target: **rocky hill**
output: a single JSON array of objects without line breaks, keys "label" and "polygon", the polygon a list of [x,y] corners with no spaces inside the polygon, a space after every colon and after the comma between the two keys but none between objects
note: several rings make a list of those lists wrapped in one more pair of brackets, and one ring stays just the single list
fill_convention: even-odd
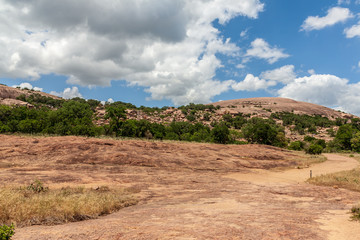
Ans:
[{"label": "rocky hill", "polygon": [[227,111],[234,114],[239,113],[247,114],[256,115],[260,117],[269,117],[272,112],[291,112],[295,114],[306,115],[317,115],[329,118],[329,119],[334,120],[338,118],[343,118],[350,119],[356,116],[345,113],[329,108],[323,106],[305,102],[297,101],[291,99],[275,97],[263,97],[259,98],[255,98],[239,99],[223,101],[212,103],[213,105],[217,106],[217,105],[221,106],[222,111],[226,112]]},{"label": "rocky hill", "polygon": [[[173,122],[189,122],[193,124],[200,123],[211,128],[220,122],[226,121],[228,127],[240,132],[242,126],[251,119],[255,117],[265,119],[272,119],[279,125],[284,125],[285,137],[291,141],[303,140],[305,135],[309,135],[318,139],[322,139],[327,141],[332,140],[339,126],[350,121],[357,116],[318,105],[284,98],[270,97],[264,97],[262,98],[252,98],[221,101],[206,105],[198,104],[191,104],[177,108],[171,107],[158,108],[138,107],[128,103],[118,102],[114,103],[113,107],[127,108],[125,112],[127,120],[144,120],[154,123],[162,124],[166,126]],[[45,105],[55,109],[61,106],[61,102],[65,100],[50,94],[31,90],[15,88],[0,85],[0,104],[7,105],[17,105],[31,107]],[[98,126],[109,124],[109,120],[105,118],[106,110],[106,106],[102,105],[99,101],[91,100],[95,111],[95,117],[92,121]],[[77,101],[91,102],[86,100],[78,99]]]},{"label": "rocky hill", "polygon": [[62,99],[58,97],[50,94],[38,91],[31,90],[25,89],[15,88],[0,84],[0,105],[7,105],[26,106],[31,107],[32,105],[27,102],[17,99],[18,97],[22,95],[29,96],[36,93],[36,94],[40,94],[42,96],[49,97],[55,99]]}]

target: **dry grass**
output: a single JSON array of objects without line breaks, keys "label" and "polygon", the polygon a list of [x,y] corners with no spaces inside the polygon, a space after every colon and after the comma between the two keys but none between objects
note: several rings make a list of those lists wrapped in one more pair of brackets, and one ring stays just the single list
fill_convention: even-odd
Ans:
[{"label": "dry grass", "polygon": [[360,192],[360,168],[359,168],[347,171],[343,171],[335,173],[323,175],[309,179],[308,178],[307,182],[317,185],[326,186],[338,187]]},{"label": "dry grass", "polygon": [[321,163],[326,161],[327,159],[325,156],[321,155],[310,155],[300,151],[293,151],[291,152],[295,155],[294,156],[291,160],[295,161],[297,164],[297,168],[301,169],[303,168],[307,168],[311,165]]},{"label": "dry grass", "polygon": [[[342,188],[354,191],[360,192],[360,167],[352,170],[323,175],[309,179],[306,181],[312,184],[323,186],[328,186],[338,188]],[[351,212],[353,214],[352,219],[356,220],[360,220],[360,204],[352,207]],[[339,154],[348,157],[352,157],[360,162],[360,154]]]},{"label": "dry grass", "polygon": [[[359,191],[360,193],[360,168],[356,168],[356,169],[329,174],[323,175],[309,179],[306,181],[308,182],[316,185],[338,187],[348,189],[354,191]],[[349,156],[354,158],[360,161],[360,154],[341,154],[341,155],[349,157]]]},{"label": "dry grass", "polygon": [[120,209],[137,203],[137,200],[126,191],[121,189],[110,189],[107,187],[101,187],[97,189],[87,189],[83,187],[55,189],[54,190],[48,189],[38,192],[28,188],[6,188],[0,188],[0,225],[14,223],[19,227],[39,224],[50,225],[58,224],[67,222],[78,221],[94,218],[102,215],[109,214]]}]

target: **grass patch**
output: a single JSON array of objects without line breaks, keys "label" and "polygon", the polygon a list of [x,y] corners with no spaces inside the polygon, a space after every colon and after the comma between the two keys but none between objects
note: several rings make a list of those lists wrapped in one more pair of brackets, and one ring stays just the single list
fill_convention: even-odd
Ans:
[{"label": "grass patch", "polygon": [[352,207],[351,212],[353,214],[352,219],[360,221],[360,205]]},{"label": "grass patch", "polygon": [[292,151],[292,152],[295,156],[292,160],[296,161],[297,163],[297,168],[301,169],[303,168],[307,168],[311,165],[321,163],[326,161],[327,159],[325,156],[321,155],[311,155],[307,154],[304,152],[296,151]]},{"label": "grass patch", "polygon": [[356,168],[356,169],[334,173],[323,175],[309,179],[306,181],[312,184],[324,186],[332,186],[332,187],[336,186],[336,187],[348,189],[354,191],[359,191],[360,193],[360,168]]},{"label": "grass patch", "polygon": [[105,186],[94,189],[89,189],[82,187],[55,189],[51,189],[44,187],[39,182],[35,182],[27,187],[13,188],[5,187],[0,189],[0,225],[5,224],[9,225],[14,223],[19,227],[42,224],[43,225],[52,225],[95,218],[99,216],[109,214],[122,208],[136,204],[137,200],[128,191],[121,189],[111,189]]}]

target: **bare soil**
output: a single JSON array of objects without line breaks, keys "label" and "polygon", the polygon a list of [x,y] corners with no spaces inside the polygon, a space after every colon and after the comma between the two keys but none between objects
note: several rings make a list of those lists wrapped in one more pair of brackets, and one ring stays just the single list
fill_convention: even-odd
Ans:
[{"label": "bare soil", "polygon": [[[125,141],[106,139],[96,139],[73,137],[27,137],[0,135],[0,177],[2,185],[13,185],[26,184],[36,178],[41,180],[51,187],[59,187],[71,185],[93,186],[114,185],[133,189],[141,201],[138,205],[122,209],[118,212],[98,219],[53,226],[34,226],[16,229],[15,239],[357,239],[360,234],[359,222],[350,222],[348,212],[351,206],[360,200],[360,193],[337,188],[315,186],[304,183],[311,169],[314,175],[335,171],[346,170],[356,167],[358,163],[354,159],[335,155],[327,155],[329,161],[303,169],[295,169],[297,156],[291,152],[271,147],[255,145],[234,146],[230,145],[203,144],[130,140]],[[273,170],[279,167],[294,168],[290,170]]]}]

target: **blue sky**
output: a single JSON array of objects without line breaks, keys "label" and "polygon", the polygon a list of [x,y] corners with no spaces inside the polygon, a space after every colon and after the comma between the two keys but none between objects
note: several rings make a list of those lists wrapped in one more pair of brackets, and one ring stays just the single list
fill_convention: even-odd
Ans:
[{"label": "blue sky", "polygon": [[175,106],[190,103],[207,103],[222,100],[253,97],[278,96],[319,104],[360,115],[360,0],[244,0],[240,1],[222,0],[160,0],[155,2],[146,0],[97,0],[57,1],[45,0],[19,1],[0,0],[0,50],[4,53],[0,57],[0,82],[10,86],[21,86],[32,87],[64,97],[80,96],[89,99],[124,101],[147,106]]}]

